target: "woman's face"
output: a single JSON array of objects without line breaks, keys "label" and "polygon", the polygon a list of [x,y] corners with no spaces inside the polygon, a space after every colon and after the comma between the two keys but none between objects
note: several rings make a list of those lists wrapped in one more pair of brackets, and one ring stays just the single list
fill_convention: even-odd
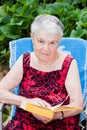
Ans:
[{"label": "woman's face", "polygon": [[50,34],[44,31],[45,30],[40,30],[36,35],[32,36],[33,45],[34,47],[34,51],[38,59],[44,62],[48,62],[54,58],[56,56],[57,52],[58,43],[61,39],[61,35],[59,34],[51,34],[53,33]]}]

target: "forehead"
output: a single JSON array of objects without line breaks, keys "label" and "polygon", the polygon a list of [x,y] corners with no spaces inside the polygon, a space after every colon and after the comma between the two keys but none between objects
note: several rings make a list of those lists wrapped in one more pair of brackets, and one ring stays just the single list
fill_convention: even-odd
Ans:
[{"label": "forehead", "polygon": [[37,34],[34,36],[38,39],[40,39],[45,40],[50,42],[51,41],[59,41],[61,38],[61,34],[57,33],[58,34],[50,33],[49,33],[44,30],[39,30]]}]

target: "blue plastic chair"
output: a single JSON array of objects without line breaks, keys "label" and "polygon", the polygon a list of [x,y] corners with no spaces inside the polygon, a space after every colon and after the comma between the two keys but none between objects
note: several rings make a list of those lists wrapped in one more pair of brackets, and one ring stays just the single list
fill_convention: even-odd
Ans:
[{"label": "blue plastic chair", "polygon": [[[81,83],[83,96],[84,98],[84,106],[86,105],[87,89],[87,41],[83,39],[79,38],[63,38],[59,44],[58,48],[59,46],[59,48],[64,50],[66,54],[67,53],[68,53],[72,55],[77,60],[79,71]],[[22,39],[15,40],[10,42],[10,55],[11,53],[10,60],[10,68],[12,67],[20,55],[26,52],[31,52],[33,51],[33,47],[31,38],[20,38]],[[12,110],[11,118],[15,118],[14,117],[16,110],[16,106],[14,106],[13,105]],[[14,90],[13,92],[16,94],[18,94],[19,90],[19,84]],[[83,120],[85,117],[85,115],[83,114],[81,114],[81,119],[79,120]]]}]

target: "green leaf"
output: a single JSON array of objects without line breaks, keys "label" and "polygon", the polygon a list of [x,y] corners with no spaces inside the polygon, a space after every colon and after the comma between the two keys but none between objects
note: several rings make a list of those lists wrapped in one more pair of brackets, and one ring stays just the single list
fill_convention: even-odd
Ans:
[{"label": "green leaf", "polygon": [[2,119],[3,123],[4,122],[7,120],[8,116],[7,114],[3,114]]},{"label": "green leaf", "polygon": [[72,30],[70,37],[76,37],[80,38],[85,34],[87,33],[86,29],[81,29],[83,28],[79,27],[75,30]]},{"label": "green leaf", "polygon": [[73,3],[74,4],[82,3],[81,2],[81,0],[74,0]]},{"label": "green leaf", "polygon": [[17,25],[21,26],[23,23],[24,22],[23,18],[17,17],[13,17],[10,22],[10,25]]},{"label": "green leaf", "polygon": [[81,10],[77,8],[76,10],[72,10],[72,12],[70,16],[70,18],[72,18],[74,20],[79,20],[80,15],[81,11]]},{"label": "green leaf", "polygon": [[1,54],[4,55],[6,54],[6,49],[5,49],[1,51]]},{"label": "green leaf", "polygon": [[7,25],[3,26],[0,26],[0,30],[6,37],[14,39],[21,37],[20,32],[18,31],[20,31],[18,27],[19,26],[14,26]]},{"label": "green leaf", "polygon": [[0,14],[1,16],[5,15],[5,9],[4,11],[5,5],[5,4],[1,6],[0,7]]},{"label": "green leaf", "polygon": [[81,18],[82,24],[80,24],[84,27],[87,27],[87,14],[85,14],[84,16],[83,14],[82,20]]},{"label": "green leaf", "polygon": [[0,18],[0,23],[6,24],[10,22],[11,16],[9,15],[7,15]]},{"label": "green leaf", "polygon": [[7,6],[7,12],[14,13],[16,13],[16,9],[18,8],[18,3],[15,4],[10,7],[11,6]]},{"label": "green leaf", "polygon": [[1,42],[4,41],[5,37],[5,35],[3,34],[0,35],[0,40]]},{"label": "green leaf", "polygon": [[45,13],[54,14],[56,15],[57,13],[57,15],[62,13],[63,9],[63,4],[59,3],[60,2],[56,2],[52,4],[46,4],[45,8],[44,8],[40,6],[39,7],[37,10],[38,13],[41,14]]},{"label": "green leaf", "polygon": [[76,26],[80,26],[86,28],[87,28],[87,8],[83,8],[85,9],[82,9],[80,13],[79,20],[76,24],[78,25]]}]

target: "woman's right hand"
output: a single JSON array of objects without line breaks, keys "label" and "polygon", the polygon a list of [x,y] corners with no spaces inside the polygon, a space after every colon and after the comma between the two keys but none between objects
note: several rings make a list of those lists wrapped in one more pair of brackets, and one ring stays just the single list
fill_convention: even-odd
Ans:
[{"label": "woman's right hand", "polygon": [[46,101],[39,98],[32,98],[34,99],[29,99],[28,102],[32,104],[33,104],[44,107],[50,108],[52,106],[47,102]]},{"label": "woman's right hand", "polygon": [[[39,98],[32,98],[34,99],[29,99],[28,101],[29,103],[37,105],[43,107],[50,108],[51,106],[49,103],[44,100],[43,100]],[[45,123],[49,122],[50,120],[49,119],[39,115],[32,113],[33,116],[39,120]]]}]

